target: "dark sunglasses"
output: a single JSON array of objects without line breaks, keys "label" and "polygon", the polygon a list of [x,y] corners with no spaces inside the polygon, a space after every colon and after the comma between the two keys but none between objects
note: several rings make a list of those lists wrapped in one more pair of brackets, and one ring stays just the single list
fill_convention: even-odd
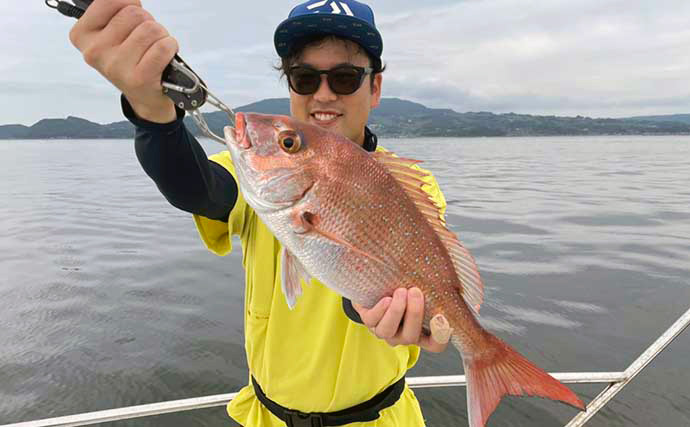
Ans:
[{"label": "dark sunglasses", "polygon": [[352,65],[341,65],[328,70],[318,70],[308,66],[302,65],[292,67],[287,71],[287,76],[290,87],[293,91],[301,95],[310,95],[316,93],[320,87],[322,74],[326,74],[328,84],[332,92],[339,95],[349,95],[357,91],[361,86],[365,76],[373,72],[372,67],[360,67]]}]

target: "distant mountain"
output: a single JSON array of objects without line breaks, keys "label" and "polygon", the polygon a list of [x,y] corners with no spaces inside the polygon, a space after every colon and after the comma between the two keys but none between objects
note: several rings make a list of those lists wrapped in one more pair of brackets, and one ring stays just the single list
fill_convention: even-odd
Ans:
[{"label": "distant mountain", "polygon": [[[466,137],[489,136],[545,136],[568,135],[639,135],[690,134],[690,114],[681,114],[662,116],[645,116],[620,119],[597,119],[579,116],[573,117],[541,116],[511,113],[497,114],[486,112],[459,113],[450,109],[439,109],[429,108],[421,104],[396,98],[384,98],[378,108],[373,111],[370,117],[370,128],[381,137]],[[84,139],[121,138],[132,139],[135,130],[127,120],[103,125],[72,116],[65,119],[44,119],[31,126],[15,125],[0,126],[0,139],[57,139],[80,138]],[[290,114],[289,101],[286,97],[263,100],[237,108],[237,112],[253,112],[269,114]],[[228,123],[227,115],[221,111],[204,114],[211,130],[219,134]],[[199,131],[189,116],[184,120],[189,129],[199,136]]]},{"label": "distant mountain", "polygon": [[288,98],[274,98],[263,100],[237,108],[234,111],[241,112],[252,112],[266,114],[273,114],[290,115],[290,106]]},{"label": "distant mountain", "polygon": [[86,120],[78,117],[69,116],[65,119],[44,119],[29,127],[21,125],[10,125],[0,126],[0,139],[107,139],[130,138],[134,136],[134,127],[127,121],[119,122],[103,125]]},{"label": "distant mountain", "polygon": [[0,127],[0,138],[5,139],[19,139],[26,138],[27,133],[29,128],[23,125],[4,125]]},{"label": "distant mountain", "polygon": [[690,124],[690,114],[675,114],[671,115],[665,115],[643,116],[632,117],[625,120],[638,121],[666,122],[676,122]]}]

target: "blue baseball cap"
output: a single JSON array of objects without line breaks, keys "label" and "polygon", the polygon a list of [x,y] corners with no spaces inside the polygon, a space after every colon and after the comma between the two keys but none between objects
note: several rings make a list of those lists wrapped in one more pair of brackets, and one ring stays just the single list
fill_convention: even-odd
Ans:
[{"label": "blue baseball cap", "polygon": [[320,34],[327,35],[333,35],[354,41],[375,58],[381,59],[383,47],[383,42],[380,34],[376,28],[373,11],[368,5],[354,0],[310,0],[293,8],[288,17],[277,28],[274,35],[274,42],[277,53],[281,58],[287,56],[291,46],[296,40],[307,36]]}]

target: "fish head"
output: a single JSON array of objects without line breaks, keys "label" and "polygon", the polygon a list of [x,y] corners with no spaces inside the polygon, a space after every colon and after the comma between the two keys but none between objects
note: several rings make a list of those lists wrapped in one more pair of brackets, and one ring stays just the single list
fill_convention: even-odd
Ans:
[{"label": "fish head", "polygon": [[316,153],[308,140],[307,134],[301,126],[306,125],[287,116],[247,113],[236,113],[235,128],[225,127],[225,139],[238,177],[240,188],[248,203],[258,212],[272,212],[290,207],[302,199],[316,181],[312,169],[312,160]]}]

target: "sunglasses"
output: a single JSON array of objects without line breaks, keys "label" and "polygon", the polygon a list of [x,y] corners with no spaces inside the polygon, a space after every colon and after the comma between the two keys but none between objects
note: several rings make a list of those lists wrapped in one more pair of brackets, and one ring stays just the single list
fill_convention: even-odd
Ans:
[{"label": "sunglasses", "polygon": [[326,74],[329,87],[333,93],[340,95],[349,95],[355,92],[361,87],[365,76],[372,73],[373,69],[370,67],[360,67],[352,65],[340,65],[328,70],[318,70],[308,66],[302,65],[291,67],[287,73],[288,81],[291,89],[295,92],[301,95],[310,95],[316,93],[320,87],[322,74]]}]

